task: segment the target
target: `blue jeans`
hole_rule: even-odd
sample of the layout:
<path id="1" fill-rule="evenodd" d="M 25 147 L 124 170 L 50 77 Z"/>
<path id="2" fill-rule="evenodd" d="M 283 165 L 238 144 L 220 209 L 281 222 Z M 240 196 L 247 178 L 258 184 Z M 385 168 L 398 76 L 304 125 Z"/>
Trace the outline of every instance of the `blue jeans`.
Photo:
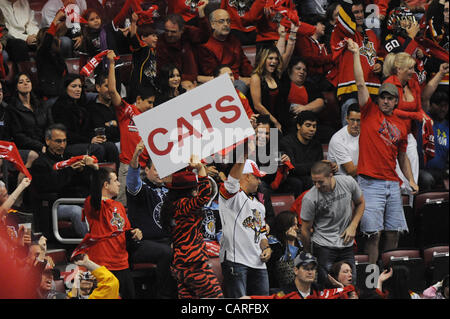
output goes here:
<path id="1" fill-rule="evenodd" d="M 81 219 L 82 213 L 82 208 L 77 205 L 59 205 L 57 213 L 58 219 L 67 220 L 71 221 L 74 231 L 79 238 L 83 238 L 88 231 L 86 223 Z"/>
<path id="2" fill-rule="evenodd" d="M 352 269 L 352 283 L 355 284 L 356 282 L 356 270 L 353 246 L 343 248 L 327 247 L 318 245 L 313 242 L 313 255 L 317 258 L 318 262 L 318 283 L 325 286 L 328 282 L 327 276 L 330 271 L 332 266 L 335 262 L 344 261 L 350 265 Z"/>
<path id="3" fill-rule="evenodd" d="M 251 268 L 242 264 L 231 262 L 226 260 L 220 265 L 222 266 L 223 282 L 223 290 L 225 298 L 239 298 L 248 295 L 257 295 L 261 296 L 269 294 L 269 283 L 267 269 L 261 269 Z"/>
<path id="4" fill-rule="evenodd" d="M 406 221 L 403 209 L 401 196 L 399 182 L 395 181 L 387 181 L 361 176 L 358 176 L 358 183 L 363 193 L 365 201 L 365 210 L 360 223 L 360 231 L 366 235 L 384 230 L 389 231 L 408 231 L 408 227 Z"/>

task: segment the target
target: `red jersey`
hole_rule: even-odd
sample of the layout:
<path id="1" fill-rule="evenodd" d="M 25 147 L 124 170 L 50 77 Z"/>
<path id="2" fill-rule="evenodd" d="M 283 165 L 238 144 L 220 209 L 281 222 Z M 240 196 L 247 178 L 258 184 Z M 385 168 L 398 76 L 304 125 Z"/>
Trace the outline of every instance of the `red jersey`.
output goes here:
<path id="1" fill-rule="evenodd" d="M 368 102 L 361 108 L 361 130 L 359 140 L 359 158 L 357 171 L 358 175 L 362 174 L 376 179 L 394 181 L 400 181 L 395 169 L 398 152 L 406 152 L 407 142 L 407 132 L 404 120 L 395 115 L 386 115 L 380 110 L 378 105 L 369 98 Z"/>
<path id="2" fill-rule="evenodd" d="M 91 260 L 100 265 L 104 266 L 109 270 L 121 270 L 129 268 L 128 259 L 128 253 L 126 249 L 126 236 L 123 230 L 131 228 L 124 206 L 121 203 L 111 199 L 101 200 L 101 208 L 99 212 L 95 212 L 90 204 L 90 195 L 84 202 L 83 216 L 89 222 L 90 234 L 94 237 L 98 237 L 105 236 L 114 232 L 123 231 L 122 234 L 99 241 L 94 245 L 89 248 L 88 253 Z"/>
<path id="3" fill-rule="evenodd" d="M 337 88 L 337 96 L 345 94 L 356 93 L 357 89 L 353 71 L 353 54 L 346 49 L 345 39 L 350 38 L 356 42 L 360 48 L 360 59 L 367 87 L 371 95 L 377 95 L 380 85 L 379 75 L 371 71 L 379 59 L 380 45 L 379 41 L 376 35 L 372 30 L 366 29 L 363 33 L 358 31 L 356 22 L 352 20 L 351 5 L 343 2 L 339 12 L 338 21 L 332 33 L 330 43 L 333 53 L 333 61 L 335 66 L 327 76 L 328 80 Z"/>
<path id="4" fill-rule="evenodd" d="M 131 160 L 137 145 L 141 139 L 137 128 L 133 120 L 134 116 L 141 114 L 141 111 L 134 105 L 128 104 L 125 102 L 123 100 L 120 106 L 116 107 L 116 111 L 119 127 L 121 139 L 120 140 L 120 149 L 121 151 L 119 157 L 121 163 L 128 164 Z"/>

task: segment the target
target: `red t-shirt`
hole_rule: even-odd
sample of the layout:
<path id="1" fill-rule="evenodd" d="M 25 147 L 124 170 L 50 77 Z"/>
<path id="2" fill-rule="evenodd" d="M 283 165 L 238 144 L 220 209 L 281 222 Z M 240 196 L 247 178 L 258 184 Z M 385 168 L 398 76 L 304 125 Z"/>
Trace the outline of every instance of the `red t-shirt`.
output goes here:
<path id="1" fill-rule="evenodd" d="M 406 152 L 407 142 L 407 131 L 404 124 L 404 120 L 395 115 L 386 115 L 380 111 L 379 106 L 369 98 L 368 102 L 361 108 L 361 130 L 359 140 L 359 157 L 357 173 L 369 176 L 377 179 L 393 181 L 400 181 L 395 169 L 397 156 L 399 151 Z"/>
<path id="2" fill-rule="evenodd" d="M 89 224 L 90 232 L 93 237 L 99 237 L 119 231 L 131 228 L 124 206 L 119 202 L 110 199 L 106 200 L 102 200 L 100 212 L 96 214 L 90 204 L 90 196 L 85 199 L 83 214 L 86 218 Z M 88 254 L 90 259 L 96 263 L 105 267 L 109 270 L 121 270 L 129 268 L 128 259 L 128 253 L 126 249 L 126 236 L 124 232 L 116 236 L 101 240 L 89 248 Z"/>
<path id="3" fill-rule="evenodd" d="M 133 120 L 134 116 L 141 114 L 141 112 L 135 105 L 127 104 L 122 101 L 121 105 L 116 108 L 116 112 L 119 125 L 120 135 L 120 146 L 121 152 L 119 156 L 120 161 L 125 164 L 129 164 L 131 160 L 135 150 L 136 146 L 141 139 L 136 126 Z"/>
<path id="4" fill-rule="evenodd" d="M 291 86 L 288 97 L 288 102 L 291 103 L 305 105 L 309 104 L 308 103 L 308 93 L 305 87 L 304 86 L 298 87 L 295 83 L 291 82 Z"/>

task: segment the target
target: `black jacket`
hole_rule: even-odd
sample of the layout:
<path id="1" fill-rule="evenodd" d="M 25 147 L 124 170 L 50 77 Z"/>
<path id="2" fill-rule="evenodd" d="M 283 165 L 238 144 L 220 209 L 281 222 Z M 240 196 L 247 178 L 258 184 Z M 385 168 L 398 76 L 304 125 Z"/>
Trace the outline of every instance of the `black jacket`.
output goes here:
<path id="1" fill-rule="evenodd" d="M 64 124 L 67 130 L 67 145 L 90 143 L 89 119 L 89 115 L 84 103 L 85 99 L 83 95 L 80 100 L 75 100 L 71 98 L 66 94 L 64 94 L 57 99 L 51 109 L 54 122 Z"/>
<path id="2" fill-rule="evenodd" d="M 34 106 L 34 112 L 24 106 L 22 102 L 17 98 L 13 98 L 13 99 L 8 106 L 7 111 L 8 124 L 12 139 L 18 148 L 19 149 L 28 149 L 40 152 L 45 144 L 45 130 L 50 125 L 54 123 L 49 108 L 42 104 L 38 106 Z"/>
<path id="3" fill-rule="evenodd" d="M 41 95 L 47 97 L 57 97 L 61 89 L 61 85 L 63 82 L 63 78 L 67 71 L 67 67 L 64 59 L 60 53 L 52 51 L 52 45 L 54 38 L 53 34 L 45 33 L 42 44 L 38 49 L 36 55 L 36 64 L 38 72 L 39 88 Z"/>
<path id="4" fill-rule="evenodd" d="M 118 122 L 114 107 L 112 105 L 108 107 L 108 106 L 100 103 L 96 100 L 90 102 L 87 107 L 89 115 L 89 128 L 91 136 L 94 136 L 94 129 L 100 127 L 105 127 L 105 132 L 107 140 L 111 142 L 115 143 L 120 141 L 120 133 L 119 126 L 105 126 L 105 123 L 114 120 Z"/>
<path id="5" fill-rule="evenodd" d="M 30 173 L 31 173 L 33 177 L 31 186 L 33 190 L 38 194 L 53 193 L 57 193 L 59 197 L 83 198 L 89 196 L 89 179 L 91 170 L 87 167 L 81 172 L 77 172 L 69 167 L 58 170 L 53 170 L 53 165 L 58 162 L 69 158 L 66 156 L 58 156 L 48 151 L 40 155 L 32 164 Z"/>
<path id="6" fill-rule="evenodd" d="M 296 135 L 293 134 L 285 136 L 281 141 L 280 144 L 280 149 L 288 155 L 292 163 L 295 168 L 293 171 L 294 175 L 298 177 L 307 176 L 309 177 L 311 168 L 315 162 L 323 160 L 323 150 L 321 145 L 317 139 L 313 139 L 306 145 L 300 142 Z"/>

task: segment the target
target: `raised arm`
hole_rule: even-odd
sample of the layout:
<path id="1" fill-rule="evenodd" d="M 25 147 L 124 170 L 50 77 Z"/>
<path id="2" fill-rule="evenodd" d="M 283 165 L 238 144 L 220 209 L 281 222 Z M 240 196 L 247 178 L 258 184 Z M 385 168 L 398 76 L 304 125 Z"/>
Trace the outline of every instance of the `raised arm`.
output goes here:
<path id="1" fill-rule="evenodd" d="M 120 95 L 117 91 L 116 86 L 115 65 L 115 59 L 114 59 L 116 56 L 113 50 L 109 50 L 107 54 L 107 58 L 109 62 L 108 81 L 108 86 L 109 92 L 111 96 L 112 105 L 115 107 L 119 106 L 122 102 L 121 96 Z"/>
<path id="2" fill-rule="evenodd" d="M 351 39 L 346 39 L 347 46 L 347 50 L 353 53 L 354 69 L 354 75 L 356 84 L 358 91 L 358 101 L 360 106 L 364 106 L 369 99 L 369 92 L 366 86 L 364 75 L 360 59 L 359 48 L 358 44 Z"/>
<path id="3" fill-rule="evenodd" d="M 445 75 L 449 73 L 449 63 L 442 63 L 439 70 L 435 75 L 427 84 L 424 88 L 422 92 L 422 107 L 425 112 L 427 112 L 429 108 L 431 96 L 433 95 L 437 88 L 440 82 L 445 76 Z"/>

